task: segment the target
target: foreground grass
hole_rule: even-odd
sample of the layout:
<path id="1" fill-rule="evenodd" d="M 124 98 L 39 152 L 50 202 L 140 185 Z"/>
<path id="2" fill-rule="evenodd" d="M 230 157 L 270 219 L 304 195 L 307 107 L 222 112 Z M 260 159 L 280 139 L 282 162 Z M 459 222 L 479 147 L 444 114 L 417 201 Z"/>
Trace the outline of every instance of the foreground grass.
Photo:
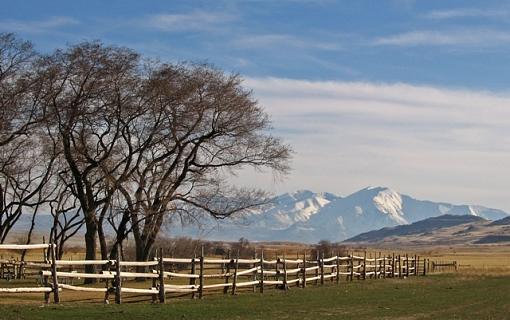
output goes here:
<path id="1" fill-rule="evenodd" d="M 78 319 L 89 318 L 97 320 L 108 319 L 190 319 L 352 319 L 510 319 L 510 277 L 463 277 L 459 275 L 441 275 L 404 280 L 372 280 L 317 287 L 310 287 L 304 290 L 292 287 L 288 294 L 280 291 L 271 291 L 263 295 L 250 293 L 244 293 L 237 296 L 225 296 L 221 295 L 209 296 L 202 300 L 191 300 L 185 299 L 169 300 L 166 305 L 153 305 L 145 303 L 114 305 L 64 303 L 60 306 L 18 305 L 0 305 L 0 319 Z"/>

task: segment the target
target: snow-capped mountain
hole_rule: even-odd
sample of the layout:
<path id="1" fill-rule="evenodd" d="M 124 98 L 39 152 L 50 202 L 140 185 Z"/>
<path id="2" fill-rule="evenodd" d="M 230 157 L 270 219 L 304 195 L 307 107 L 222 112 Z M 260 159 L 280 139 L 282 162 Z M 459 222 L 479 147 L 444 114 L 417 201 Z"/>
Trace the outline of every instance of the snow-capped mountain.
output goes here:
<path id="1" fill-rule="evenodd" d="M 213 225 L 206 223 L 202 226 L 201 234 L 195 226 L 180 227 L 175 226 L 169 230 L 169 235 L 181 235 L 200 236 L 208 238 L 226 240 L 234 240 L 244 237 L 251 240 L 264 240 L 293 241 L 314 243 L 320 240 L 341 241 L 361 233 L 386 227 L 408 224 L 421 220 L 446 214 L 455 215 L 472 215 L 491 220 L 496 220 L 509 216 L 506 212 L 481 206 L 463 205 L 455 205 L 447 203 L 418 200 L 383 187 L 369 187 L 358 191 L 346 197 L 342 197 L 329 193 L 316 193 L 306 190 L 283 194 L 274 198 L 271 204 L 240 218 L 236 218 Z"/>
<path id="2" fill-rule="evenodd" d="M 481 206 L 465 205 L 454 205 L 447 203 L 418 200 L 383 187 L 367 187 L 343 198 L 331 193 L 317 193 L 306 190 L 302 190 L 277 196 L 267 205 L 246 215 L 218 221 L 204 216 L 199 225 L 182 225 L 180 220 L 163 228 L 164 235 L 169 237 L 186 236 L 215 240 L 235 241 L 242 237 L 255 241 L 290 241 L 315 243 L 321 240 L 342 241 L 362 233 L 387 227 L 409 224 L 422 220 L 447 214 L 454 215 L 470 215 L 492 220 L 496 220 L 510 216 L 506 212 Z M 49 230 L 52 222 L 50 215 L 38 215 L 36 222 L 37 230 Z M 30 223 L 30 216 L 25 216 L 16 226 L 16 230 L 27 230 Z"/>

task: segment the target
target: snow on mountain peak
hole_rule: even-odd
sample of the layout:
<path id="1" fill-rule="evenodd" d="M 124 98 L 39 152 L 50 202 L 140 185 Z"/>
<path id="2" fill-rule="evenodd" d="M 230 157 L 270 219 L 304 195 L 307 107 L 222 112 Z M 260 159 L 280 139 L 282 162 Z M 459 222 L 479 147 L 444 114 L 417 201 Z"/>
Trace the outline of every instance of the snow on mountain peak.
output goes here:
<path id="1" fill-rule="evenodd" d="M 305 199 L 314 197 L 316 194 L 313 192 L 309 190 L 298 190 L 289 194 L 292 195 L 290 196 L 299 201 L 300 200 L 305 200 Z"/>
<path id="2" fill-rule="evenodd" d="M 508 216 L 506 212 L 481 206 L 465 205 L 455 205 L 448 203 L 419 200 L 384 187 L 367 187 L 344 197 L 326 193 L 317 193 L 307 190 L 302 190 L 283 194 L 274 198 L 272 202 L 248 215 L 239 223 L 233 220 L 222 225 L 222 231 L 218 231 L 213 237 L 224 240 L 234 240 L 243 237 L 255 240 L 277 240 L 296 241 L 313 243 L 321 240 L 340 241 L 357 234 L 377 229 L 416 222 L 428 218 L 445 214 L 456 215 L 465 215 L 469 214 L 493 220 Z M 216 224 L 212 219 L 211 224 Z"/>
<path id="3" fill-rule="evenodd" d="M 270 225 L 277 228 L 285 228 L 297 222 L 302 222 L 306 221 L 323 207 L 338 197 L 328 193 L 317 193 L 307 190 L 299 190 L 294 192 L 284 194 L 275 198 L 272 205 L 264 210 L 268 213 L 267 218 L 272 221 Z"/>
<path id="4" fill-rule="evenodd" d="M 390 216 L 394 220 L 400 224 L 406 224 L 408 223 L 404 217 L 403 208 L 403 203 L 402 198 L 400 194 L 388 188 L 385 188 L 378 192 L 378 193 L 373 199 L 374 204 L 378 210 Z"/>

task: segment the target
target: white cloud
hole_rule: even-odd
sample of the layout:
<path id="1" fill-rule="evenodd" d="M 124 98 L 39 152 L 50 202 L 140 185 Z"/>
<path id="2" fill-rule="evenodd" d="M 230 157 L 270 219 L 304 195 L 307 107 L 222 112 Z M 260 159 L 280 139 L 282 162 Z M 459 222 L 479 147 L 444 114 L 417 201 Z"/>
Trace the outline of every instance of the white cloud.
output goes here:
<path id="1" fill-rule="evenodd" d="M 167 32 L 196 31 L 211 31 L 225 24 L 226 23 L 236 19 L 235 16 L 219 12 L 194 11 L 189 13 L 169 14 L 159 14 L 151 15 L 145 18 L 140 22 L 143 26 Z"/>
<path id="2" fill-rule="evenodd" d="M 79 21 L 75 19 L 70 17 L 60 16 L 56 16 L 43 20 L 32 21 L 12 20 L 6 20 L 0 21 L 0 30 L 10 32 L 33 33 L 43 33 L 51 31 L 57 29 L 74 25 L 79 24 Z"/>
<path id="3" fill-rule="evenodd" d="M 304 49 L 305 48 L 325 50 L 339 50 L 343 48 L 335 41 L 317 41 L 317 40 L 299 37 L 287 34 L 272 34 L 250 35 L 246 34 L 232 41 L 232 45 L 238 48 L 248 49 L 259 48 L 265 49 L 277 47 L 292 47 Z"/>
<path id="4" fill-rule="evenodd" d="M 506 9 L 489 9 L 467 8 L 455 8 L 457 9 L 441 10 L 436 10 L 428 13 L 423 17 L 431 19 L 443 19 L 466 18 L 471 18 L 475 17 L 480 18 L 504 18 L 509 16 L 510 12 Z"/>
<path id="5" fill-rule="evenodd" d="M 466 203 L 478 203 L 510 210 L 507 201 L 507 185 L 510 173 L 510 95 L 489 92 L 451 89 L 396 83 L 392 84 L 361 82 L 319 82 L 274 78 L 248 78 L 244 84 L 253 90 L 255 96 L 273 117 L 277 135 L 281 136 L 293 146 L 297 153 L 293 164 L 294 170 L 287 181 L 275 187 L 276 192 L 305 188 L 344 194 L 368 185 L 386 185 L 421 198 Z M 267 177 L 241 176 L 244 182 L 248 181 L 267 188 Z"/>
<path id="6" fill-rule="evenodd" d="M 495 46 L 510 43 L 510 31 L 506 31 L 489 29 L 463 29 L 461 30 L 428 30 L 407 32 L 378 38 L 372 43 L 375 45 L 413 46 L 426 45 L 434 45 L 438 46 L 445 45 L 484 46 Z"/>

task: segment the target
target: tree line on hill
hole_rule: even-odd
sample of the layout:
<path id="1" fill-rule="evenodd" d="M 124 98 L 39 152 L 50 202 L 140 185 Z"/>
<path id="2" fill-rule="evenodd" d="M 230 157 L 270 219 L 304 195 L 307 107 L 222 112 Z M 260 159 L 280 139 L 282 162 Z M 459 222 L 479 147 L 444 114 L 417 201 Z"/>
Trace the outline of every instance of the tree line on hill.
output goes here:
<path id="1" fill-rule="evenodd" d="M 46 54 L 36 52 L 32 44 L 9 33 L 0 35 L 0 243 L 4 241 L 22 214 L 32 214 L 32 222 L 41 211 L 49 212 L 55 220 L 48 239 L 58 247 L 58 256 L 62 256 L 65 242 L 85 226 L 86 259 L 95 259 L 98 251 L 103 260 L 117 255 L 116 248 L 130 236 L 134 239 L 136 260 L 143 261 L 149 258 L 163 223 L 168 219 L 176 218 L 190 223 L 206 214 L 221 219 L 246 211 L 268 200 L 263 190 L 236 187 L 229 183 L 229 176 L 246 167 L 271 170 L 276 176 L 288 173 L 292 150 L 270 132 L 270 119 L 249 90 L 242 86 L 242 79 L 239 75 L 226 73 L 209 65 L 188 63 L 167 63 L 149 59 L 128 48 L 105 45 L 98 41 L 80 43 Z M 106 230 L 114 230 L 113 241 L 107 242 Z M 26 237 L 29 243 L 33 228 L 33 224 Z"/>

